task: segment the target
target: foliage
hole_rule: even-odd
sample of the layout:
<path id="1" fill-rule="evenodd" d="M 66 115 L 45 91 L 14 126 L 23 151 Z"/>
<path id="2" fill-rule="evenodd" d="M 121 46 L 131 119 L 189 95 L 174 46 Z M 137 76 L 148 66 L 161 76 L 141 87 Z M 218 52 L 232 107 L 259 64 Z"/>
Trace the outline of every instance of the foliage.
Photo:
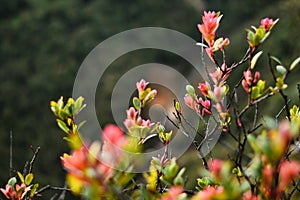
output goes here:
<path id="1" fill-rule="evenodd" d="M 207 158 L 202 156 L 201 147 L 202 143 L 195 139 L 194 143 L 206 169 L 197 180 L 198 185 L 195 190 L 190 191 L 185 188 L 185 182 L 183 176 L 186 168 L 180 168 L 176 158 L 172 157 L 167 146 L 172 138 L 172 130 L 166 130 L 160 123 L 154 124 L 148 119 L 142 119 L 141 110 L 155 98 L 157 91 L 147 87 L 147 83 L 144 79 L 137 83 L 138 96 L 133 98 L 133 106 L 127 110 L 127 117 L 124 122 L 128 135 L 124 135 L 122 130 L 113 125 L 109 125 L 103 130 L 104 140 L 100 143 L 87 144 L 79 139 L 79 131 L 83 123 L 75 124 L 74 117 L 84 108 L 82 96 L 75 100 L 70 98 L 65 105 L 62 98 L 55 102 L 51 102 L 51 110 L 57 118 L 57 124 L 67 135 L 66 139 L 70 145 L 72 152 L 61 157 L 62 163 L 67 173 L 67 182 L 72 192 L 88 199 L 103 198 L 122 198 L 122 196 L 130 196 L 134 199 L 138 199 L 142 196 L 147 199 L 241 199 L 290 199 L 298 192 L 300 165 L 294 155 L 297 150 L 300 125 L 300 114 L 298 105 L 290 106 L 290 99 L 285 93 L 286 89 L 292 86 L 287 83 L 288 79 L 298 66 L 299 58 L 295 59 L 289 66 L 285 66 L 278 58 L 268 55 L 269 67 L 273 78 L 273 82 L 262 78 L 258 68 L 257 62 L 264 51 L 256 51 L 270 34 L 271 30 L 278 20 L 264 18 L 259 27 L 248 31 L 247 39 L 249 47 L 244 57 L 239 61 L 230 65 L 225 60 L 225 49 L 230 43 L 228 38 L 217 38 L 216 33 L 221 17 L 220 13 L 210 12 L 204 12 L 203 23 L 198 26 L 207 44 L 198 44 L 204 47 L 211 60 L 216 66 L 216 70 L 210 73 L 210 82 L 199 83 L 200 97 L 193 86 L 187 86 L 186 104 L 197 113 L 204 125 L 208 127 L 207 117 L 213 117 L 224 134 L 228 135 L 236 141 L 232 145 L 237 147 L 237 151 L 228 154 L 229 160 L 222 160 L 213 158 L 211 153 Z M 138 153 L 149 139 L 154 136 L 158 137 L 165 149 L 164 154 L 153 158 L 149 166 L 149 172 L 144 174 L 145 184 L 134 181 L 134 174 L 129 171 L 135 166 L 119 149 L 123 149 Z M 31 184 L 33 177 L 32 173 L 25 174 L 17 173 L 19 178 L 22 183 L 18 185 L 15 177 L 10 178 L 5 189 L 1 189 L 2 193 L 9 199 L 29 199 L 40 194 L 37 190 L 38 184 Z M 265 118 L 260 114 L 260 105 L 274 96 L 281 96 L 284 102 L 284 106 L 275 117 L 275 122 L 270 125 L 265 122 Z M 227 83 L 235 69 L 241 68 L 242 64 L 247 64 L 247 68 L 243 70 L 240 81 L 238 81 L 232 89 Z M 180 120 L 185 117 L 180 109 L 180 105 L 176 101 L 174 113 L 177 117 L 179 126 L 175 128 L 182 128 L 185 122 Z M 238 97 L 240 93 L 248 96 L 246 105 L 241 105 Z M 130 169 L 125 173 L 114 168 L 120 167 Z M 253 121 L 249 123 L 248 116 L 252 111 Z M 222 59 L 218 59 L 217 54 L 221 55 Z"/>

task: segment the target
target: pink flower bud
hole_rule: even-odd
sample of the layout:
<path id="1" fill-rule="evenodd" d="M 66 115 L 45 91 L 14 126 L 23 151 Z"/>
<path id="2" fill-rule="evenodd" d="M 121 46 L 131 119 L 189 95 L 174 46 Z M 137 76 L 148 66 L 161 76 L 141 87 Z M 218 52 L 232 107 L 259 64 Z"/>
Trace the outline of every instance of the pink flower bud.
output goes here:
<path id="1" fill-rule="evenodd" d="M 141 126 L 148 127 L 150 127 L 151 123 L 149 119 L 147 120 L 142 120 Z"/>
<path id="2" fill-rule="evenodd" d="M 185 104 L 189 107 L 194 110 L 196 110 L 196 102 L 191 96 L 187 95 L 184 97 Z"/>
<path id="3" fill-rule="evenodd" d="M 242 80 L 242 85 L 244 89 L 246 92 L 247 93 L 249 94 L 250 92 L 250 90 L 248 86 L 246 81 L 244 80 Z"/>
<path id="4" fill-rule="evenodd" d="M 149 100 L 154 98 L 157 94 L 157 90 L 153 89 L 155 90 L 151 90 L 146 96 L 143 101 L 146 102 Z"/>
<path id="5" fill-rule="evenodd" d="M 138 82 L 137 81 L 136 86 L 139 92 L 142 91 L 144 91 L 146 87 L 149 83 L 150 82 L 147 82 L 143 79 L 141 79 L 140 82 Z"/>
<path id="6" fill-rule="evenodd" d="M 244 77 L 245 79 L 247 84 L 250 86 L 252 85 L 253 78 L 252 77 L 252 72 L 249 70 L 245 71 L 244 71 L 243 75 L 244 73 Z"/>
<path id="7" fill-rule="evenodd" d="M 260 77 L 260 73 L 258 72 L 256 72 L 254 76 L 254 78 L 253 83 L 257 83 L 257 81 L 258 81 Z"/>
<path id="8" fill-rule="evenodd" d="M 261 26 L 267 31 L 269 31 L 272 26 L 274 22 L 273 19 L 267 18 L 265 18 L 261 20 Z"/>
<path id="9" fill-rule="evenodd" d="M 137 115 L 137 111 L 134 111 L 136 110 L 132 107 L 131 107 L 126 111 L 127 115 L 127 119 L 131 120 L 135 120 Z"/>
<path id="10" fill-rule="evenodd" d="M 223 40 L 222 41 L 219 45 L 218 48 L 222 50 L 224 50 L 224 47 L 229 45 L 230 43 L 229 39 L 227 38 L 226 38 Z"/>

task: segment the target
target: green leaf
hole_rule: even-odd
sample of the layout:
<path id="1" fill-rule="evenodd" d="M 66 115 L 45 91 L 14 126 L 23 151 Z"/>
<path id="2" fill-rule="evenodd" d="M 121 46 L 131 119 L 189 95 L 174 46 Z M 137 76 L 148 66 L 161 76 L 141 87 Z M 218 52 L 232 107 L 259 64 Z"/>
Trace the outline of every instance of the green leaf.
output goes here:
<path id="1" fill-rule="evenodd" d="M 27 185 L 30 185 L 34 177 L 35 176 L 31 173 L 27 174 L 25 178 L 25 182 L 23 182 Z"/>
<path id="2" fill-rule="evenodd" d="M 260 91 L 258 87 L 257 86 L 253 86 L 255 87 L 252 87 L 251 92 L 251 99 L 254 100 L 258 98 L 260 94 Z"/>
<path id="3" fill-rule="evenodd" d="M 298 57 L 298 58 L 294 60 L 290 66 L 289 71 L 293 70 L 299 63 L 300 61 L 300 57 Z"/>
<path id="4" fill-rule="evenodd" d="M 284 76 L 287 72 L 286 68 L 285 67 L 281 65 L 277 65 L 276 68 L 277 72 L 281 75 L 279 76 Z"/>
<path id="5" fill-rule="evenodd" d="M 180 112 L 181 108 L 180 109 L 180 104 L 177 100 L 175 103 L 175 107 L 176 111 Z"/>
<path id="6" fill-rule="evenodd" d="M 263 52 L 264 51 L 259 51 L 261 52 L 256 53 L 253 57 L 250 63 L 250 67 L 252 70 L 255 66 L 259 57 L 260 57 Z"/>
<path id="7" fill-rule="evenodd" d="M 61 130 L 62 130 L 66 133 L 69 134 L 69 130 L 70 130 L 65 123 L 66 122 L 61 121 L 63 120 L 57 119 L 57 123 Z"/>
<path id="8" fill-rule="evenodd" d="M 257 86 L 259 90 L 259 94 L 261 94 L 265 87 L 265 81 L 261 80 L 260 79 L 257 83 Z"/>
<path id="9" fill-rule="evenodd" d="M 13 177 L 8 180 L 8 183 L 6 183 L 14 188 L 15 184 L 16 184 L 17 180 L 15 177 Z M 22 177 L 24 177 L 22 176 Z M 19 172 L 18 172 L 19 173 Z M 21 175 L 22 175 L 22 174 Z"/>
<path id="10" fill-rule="evenodd" d="M 213 45 L 214 51 L 216 51 L 220 48 L 218 48 L 220 44 L 223 40 L 223 38 L 218 38 L 214 43 Z"/>
<path id="11" fill-rule="evenodd" d="M 276 57 L 272 56 L 270 56 L 270 58 L 279 64 L 282 65 L 281 61 Z"/>
<path id="12" fill-rule="evenodd" d="M 140 110 L 141 108 L 141 101 L 136 97 L 134 97 L 133 100 L 133 104 L 136 110 Z"/>
<path id="13" fill-rule="evenodd" d="M 35 184 L 34 184 L 30 192 L 30 197 L 33 197 L 35 193 L 36 192 L 38 187 L 39 187 L 39 184 L 37 183 Z"/>
<path id="14" fill-rule="evenodd" d="M 17 173 L 22 183 L 26 182 L 25 181 L 25 180 L 22 174 L 18 171 Z"/>
<path id="15" fill-rule="evenodd" d="M 193 98 L 196 98 L 195 90 L 193 86 L 191 85 L 186 85 L 186 90 L 189 95 Z"/>
<path id="16" fill-rule="evenodd" d="M 184 185 L 184 181 L 183 176 L 182 178 L 184 171 L 185 173 L 185 168 L 182 168 L 176 176 L 173 182 L 175 186 L 176 185 L 182 185 L 180 186 Z"/>
<path id="17" fill-rule="evenodd" d="M 62 109 L 64 105 L 63 98 L 62 96 L 58 101 L 57 104 L 58 109 Z"/>
<path id="18" fill-rule="evenodd" d="M 83 105 L 84 98 L 80 96 L 80 97 L 77 98 L 74 104 L 74 109 L 73 114 L 74 116 L 78 114 L 86 105 L 85 104 Z"/>

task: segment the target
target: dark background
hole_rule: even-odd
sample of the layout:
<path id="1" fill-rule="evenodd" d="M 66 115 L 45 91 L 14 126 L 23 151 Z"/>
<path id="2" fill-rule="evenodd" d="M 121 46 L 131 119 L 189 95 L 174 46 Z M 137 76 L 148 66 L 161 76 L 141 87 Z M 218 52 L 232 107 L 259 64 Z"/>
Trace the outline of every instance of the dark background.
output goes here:
<path id="1" fill-rule="evenodd" d="M 287 66 L 293 60 L 300 55 L 299 29 L 300 19 L 300 3 L 296 0 L 208 0 L 204 1 L 190 0 L 151 0 L 146 1 L 132 0 L 40 0 L 19 0 L 9 1 L 1 0 L 0 15 L 0 147 L 0 187 L 4 187 L 9 176 L 9 134 L 13 132 L 13 169 L 22 171 L 26 161 L 31 159 L 32 153 L 30 146 L 36 147 L 40 146 L 41 150 L 34 165 L 35 181 L 42 185 L 64 186 L 64 174 L 59 157 L 64 152 L 68 152 L 67 144 L 62 140 L 63 132 L 58 129 L 49 107 L 49 102 L 62 96 L 66 98 L 72 95 L 72 88 L 75 77 L 81 63 L 89 52 L 97 45 L 110 36 L 129 29 L 147 26 L 155 26 L 173 29 L 181 32 L 200 42 L 200 35 L 195 25 L 202 22 L 201 16 L 204 10 L 220 10 L 224 15 L 217 35 L 230 37 L 231 44 L 228 48 L 227 53 L 228 64 L 238 60 L 243 56 L 247 46 L 245 29 L 253 25 L 258 26 L 261 18 L 266 17 L 280 18 L 279 22 L 273 30 L 271 36 L 263 47 L 273 55 L 280 58 Z M 159 62 L 172 65 L 179 69 L 182 73 L 188 73 L 189 69 L 184 61 L 175 56 L 161 51 L 147 50 L 127 55 L 114 65 L 104 77 L 102 81 L 106 86 L 99 97 L 109 104 L 112 86 L 120 75 L 122 67 L 128 69 L 139 64 L 151 62 Z M 101 120 L 101 124 L 113 123 L 110 112 L 103 103 L 97 106 L 97 112 L 105 117 Z M 295 70 L 291 78 L 291 84 L 299 80 L 299 70 Z M 295 85 L 290 85 L 289 92 L 296 92 Z M 268 66 L 261 66 L 267 70 Z"/>

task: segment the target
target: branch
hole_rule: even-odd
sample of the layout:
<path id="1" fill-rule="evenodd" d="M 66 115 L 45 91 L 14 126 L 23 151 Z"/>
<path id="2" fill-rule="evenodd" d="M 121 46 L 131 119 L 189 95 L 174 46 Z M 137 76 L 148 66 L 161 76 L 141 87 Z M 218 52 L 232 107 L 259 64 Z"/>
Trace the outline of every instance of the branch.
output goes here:
<path id="1" fill-rule="evenodd" d="M 240 65 L 246 62 L 250 57 L 251 52 L 251 48 L 249 47 L 246 52 L 243 58 L 237 63 L 231 64 L 233 65 L 229 68 L 233 70 L 234 69 Z"/>
<path id="2" fill-rule="evenodd" d="M 27 173 L 32 173 L 34 163 L 40 150 L 40 147 L 37 147 L 37 149 L 34 149 L 31 145 L 31 148 L 34 154 L 29 164 L 29 172 Z"/>
<path id="3" fill-rule="evenodd" d="M 66 188 L 66 186 L 62 188 L 63 187 L 56 187 L 49 185 L 47 185 L 45 186 L 37 191 L 36 191 L 34 195 L 36 195 L 40 194 L 45 191 L 48 190 L 63 191 L 71 192 L 72 191 L 68 188 Z"/>
<path id="4" fill-rule="evenodd" d="M 11 178 L 13 175 L 13 170 L 14 172 L 13 167 L 13 134 L 11 129 L 10 134 L 10 151 L 9 166 L 9 172 Z"/>

